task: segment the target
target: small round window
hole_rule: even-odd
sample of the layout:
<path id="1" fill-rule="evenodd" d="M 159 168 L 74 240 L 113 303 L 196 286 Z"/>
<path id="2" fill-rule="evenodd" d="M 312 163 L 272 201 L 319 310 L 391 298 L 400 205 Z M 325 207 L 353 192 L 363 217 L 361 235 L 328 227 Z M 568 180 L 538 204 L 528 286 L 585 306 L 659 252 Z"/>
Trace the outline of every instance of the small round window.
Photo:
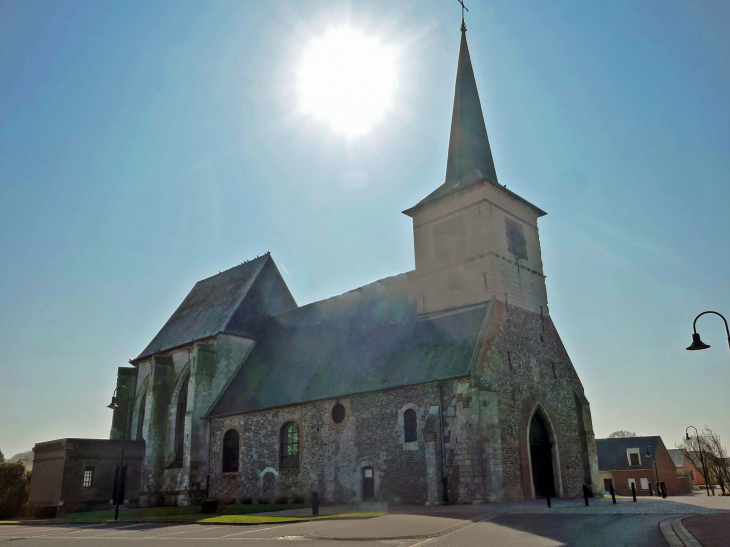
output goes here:
<path id="1" fill-rule="evenodd" d="M 333 407 L 331 412 L 331 416 L 334 423 L 338 424 L 342 423 L 345 418 L 346 414 L 346 409 L 342 404 L 338 402 Z"/>

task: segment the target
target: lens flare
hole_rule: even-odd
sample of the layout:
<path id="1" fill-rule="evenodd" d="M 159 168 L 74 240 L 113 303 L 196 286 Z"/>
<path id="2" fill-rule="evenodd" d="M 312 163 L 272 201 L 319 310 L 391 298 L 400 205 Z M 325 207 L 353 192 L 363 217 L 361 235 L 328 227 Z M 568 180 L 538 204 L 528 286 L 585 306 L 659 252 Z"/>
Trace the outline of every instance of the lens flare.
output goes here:
<path id="1" fill-rule="evenodd" d="M 396 83 L 396 56 L 393 48 L 382 44 L 379 39 L 345 27 L 332 30 L 320 38 L 313 40 L 304 53 L 300 67 L 298 84 L 302 111 L 321 121 L 328 123 L 333 130 L 350 138 L 364 135 L 383 119 L 392 106 Z"/>

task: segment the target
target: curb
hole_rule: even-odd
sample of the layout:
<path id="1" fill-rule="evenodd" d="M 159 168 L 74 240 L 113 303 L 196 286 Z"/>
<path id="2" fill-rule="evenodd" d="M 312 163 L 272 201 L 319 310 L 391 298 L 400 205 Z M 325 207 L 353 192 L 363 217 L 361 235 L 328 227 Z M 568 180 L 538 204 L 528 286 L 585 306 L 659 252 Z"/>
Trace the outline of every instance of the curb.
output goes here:
<path id="1" fill-rule="evenodd" d="M 674 518 L 661 521 L 659 526 L 661 531 L 670 547 L 702 547 L 700 543 L 690 534 L 682 524 L 683 519 L 689 517 L 685 516 L 684 517 Z"/>
<path id="2" fill-rule="evenodd" d="M 0 526 L 6 525 L 25 526 L 51 526 L 74 525 L 92 525 L 96 524 L 101 525 L 116 522 L 124 524 L 174 524 L 183 525 L 187 524 L 208 525 L 216 526 L 220 525 L 233 526 L 253 526 L 279 524 L 287 524 L 316 521 L 333 520 L 366 520 L 380 517 L 384 515 L 361 517 L 338 517 L 336 514 L 331 516 L 309 517 L 301 517 L 294 520 L 283 520 L 272 522 L 206 522 L 202 521 L 160 520 L 151 521 L 143 520 L 136 521 L 132 520 L 115 521 L 111 520 L 103 521 L 61 521 L 50 519 L 45 520 L 12 522 L 10 521 L 0 521 Z"/>

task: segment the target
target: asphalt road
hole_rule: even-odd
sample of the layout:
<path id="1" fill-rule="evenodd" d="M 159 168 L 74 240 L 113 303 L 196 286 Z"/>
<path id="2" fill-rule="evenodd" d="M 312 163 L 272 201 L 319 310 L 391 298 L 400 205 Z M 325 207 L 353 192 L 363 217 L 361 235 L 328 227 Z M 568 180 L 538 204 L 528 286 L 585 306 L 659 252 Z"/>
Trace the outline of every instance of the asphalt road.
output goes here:
<path id="1" fill-rule="evenodd" d="M 191 524 L 117 524 L 30 526 L 0 526 L 0 544 L 16 547 L 79 547 L 100 545 L 118 547 L 163 547 L 205 545 L 244 545 L 248 547 L 275 547 L 285 541 L 303 543 L 308 547 L 479 547 L 556 547 L 561 546 L 620 547 L 624 546 L 639 547 L 657 546 L 666 547 L 666 543 L 658 527 L 659 522 L 674 515 L 616 515 L 524 514 L 509 513 L 471 524 L 436 538 L 361 541 L 305 539 L 305 535 L 325 535 L 328 530 L 344 532 L 354 521 L 324 521 L 277 525 L 249 526 L 211 526 Z M 372 526 L 377 529 L 379 519 L 371 519 Z"/>

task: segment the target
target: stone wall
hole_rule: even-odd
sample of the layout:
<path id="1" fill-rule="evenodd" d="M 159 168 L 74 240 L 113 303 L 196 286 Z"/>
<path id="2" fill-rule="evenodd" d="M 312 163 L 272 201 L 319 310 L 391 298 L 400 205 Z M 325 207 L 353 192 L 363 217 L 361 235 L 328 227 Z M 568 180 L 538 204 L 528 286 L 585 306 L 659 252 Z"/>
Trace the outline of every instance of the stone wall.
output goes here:
<path id="1" fill-rule="evenodd" d="M 548 312 L 547 297 L 537 222 L 539 212 L 490 183 L 481 181 L 462 191 L 448 196 L 413 213 L 413 223 L 416 270 L 409 273 L 419 305 L 419 313 L 429 313 L 488 301 L 493 298 L 535 312 Z M 515 232 L 521 240 L 522 245 L 514 245 Z"/>
<path id="2" fill-rule="evenodd" d="M 306 495 L 317 490 L 321 499 L 330 502 L 360 501 L 362 491 L 362 467 L 372 465 L 374 472 L 375 495 L 378 499 L 422 504 L 439 502 L 440 466 L 438 443 L 438 391 L 435 383 L 338 399 L 346 407 L 346 416 L 342 423 L 336 425 L 331 418 L 331 410 L 338 400 L 321 401 L 212 420 L 210 494 L 219 499 L 252 497 Z M 279 456 L 281 427 L 291 420 L 300 425 L 300 464 L 298 469 L 281 469 Z M 223 436 L 228 429 L 238 430 L 241 447 L 238 473 L 221 473 L 222 456 L 221 449 Z M 403 413 L 410 408 L 416 411 L 418 423 L 418 436 L 415 442 L 404 442 Z M 274 492 L 264 492 L 269 472 L 273 476 Z"/>
<path id="3" fill-rule="evenodd" d="M 598 492 L 600 485 L 589 405 L 572 364 L 549 317 L 494 301 L 484 324 L 481 347 L 475 355 L 470 377 L 340 398 L 347 410 L 346 419 L 337 426 L 329 416 L 336 400 L 309 403 L 212 420 L 211 445 L 210 495 L 219 499 L 232 499 L 303 495 L 315 490 L 328 502 L 358 501 L 362 495 L 361 472 L 363 466 L 373 466 L 376 498 L 411 503 L 441 503 L 444 499 L 442 477 L 442 440 L 446 456 L 447 499 L 449 503 L 475 503 L 534 498 L 528 433 L 530 421 L 538 408 L 547 421 L 550 429 L 556 493 L 563 498 L 573 496 L 587 483 Z M 300 467 L 294 471 L 279 466 L 280 428 L 291 420 L 300 426 Z M 238 431 L 240 442 L 239 472 L 221 473 L 223 435 L 230 429 Z M 418 441 L 405 443 L 403 431 L 404 411 L 413 407 L 418 417 Z M 443 409 L 444 434 L 442 439 L 440 405 Z"/>
<path id="4" fill-rule="evenodd" d="M 142 436 L 147 444 L 142 482 L 143 504 L 174 504 L 185 505 L 196 502 L 205 495 L 208 475 L 208 422 L 202 419 L 245 359 L 253 345 L 253 340 L 239 336 L 220 334 L 215 337 L 174 350 L 164 355 L 158 355 L 139 363 L 138 386 L 131 426 L 132 436 L 136 435 L 138 420 L 143 419 Z M 177 420 L 177 401 L 185 382 L 188 382 L 188 396 L 184 421 L 182 458 L 175 453 L 175 424 Z M 143 398 L 145 402 L 144 416 L 139 412 Z"/>
<path id="5" fill-rule="evenodd" d="M 574 496 L 585 483 L 590 483 L 596 492 L 600 489 L 595 444 L 588 402 L 577 374 L 549 316 L 532 312 L 496 301 L 492 307 L 484 343 L 476 360 L 474 376 L 488 392 L 494 393 L 497 399 L 499 420 L 501 461 L 504 473 L 504 499 L 530 499 L 534 494 L 532 483 L 528 433 L 530 421 L 538 407 L 547 419 L 551 432 L 556 493 L 563 497 Z"/>

